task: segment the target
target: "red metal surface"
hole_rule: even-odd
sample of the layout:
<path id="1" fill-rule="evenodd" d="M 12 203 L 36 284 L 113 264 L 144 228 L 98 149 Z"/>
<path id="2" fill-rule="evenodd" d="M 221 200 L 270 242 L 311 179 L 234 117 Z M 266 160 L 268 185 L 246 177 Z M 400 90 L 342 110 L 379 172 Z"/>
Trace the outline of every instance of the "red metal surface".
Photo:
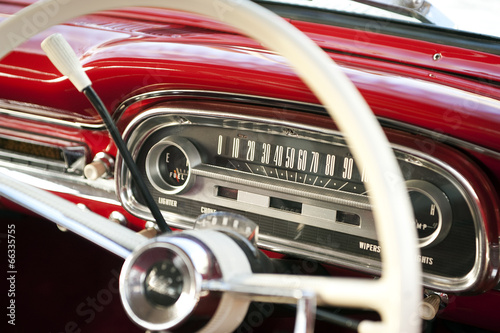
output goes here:
<path id="1" fill-rule="evenodd" d="M 500 291 L 490 291 L 490 292 L 476 296 L 457 296 L 451 295 L 448 306 L 440 313 L 440 318 L 461 322 L 473 326 L 478 327 L 496 332 L 500 332 L 500 328 L 498 324 L 498 310 L 500 303 Z"/>
<path id="2" fill-rule="evenodd" d="M 369 26 L 362 30 L 354 30 L 345 28 L 333 27 L 314 23 L 295 21 L 290 22 L 296 26 L 324 48 L 354 55 L 360 55 L 389 62 L 415 66 L 429 70 L 444 71 L 461 75 L 466 75 L 487 80 L 496 81 L 500 80 L 500 74 L 495 69 L 499 60 L 498 56 L 482 52 L 423 41 L 413 40 L 396 36 L 384 35 L 376 32 L 381 30 L 382 25 L 389 25 L 390 21 L 380 22 L 380 27 Z M 437 52 L 442 56 L 438 61 L 432 58 Z"/>
<path id="3" fill-rule="evenodd" d="M 127 98 L 138 93 L 169 89 L 196 89 L 248 94 L 316 103 L 316 99 L 280 56 L 264 50 L 256 43 L 237 34 L 226 26 L 193 15 L 143 9 L 112 12 L 75 19 L 65 25 L 52 28 L 24 44 L 0 62 L 0 107 L 15 110 L 26 110 L 43 118 L 54 117 L 71 123 L 100 124 L 99 118 L 84 97 L 75 90 L 68 80 L 62 78 L 41 51 L 40 42 L 51 33 L 59 32 L 66 36 L 80 57 L 95 87 L 109 108 L 113 110 Z M 374 33 L 293 21 L 294 25 L 306 33 L 330 53 L 356 85 L 378 116 L 421 127 L 500 152 L 500 73 L 498 69 L 500 57 L 479 52 Z M 85 142 L 91 151 L 89 158 L 101 150 L 116 153 L 106 132 L 59 125 L 1 115 L 0 126 L 62 139 Z M 500 305 L 500 297 L 498 291 L 472 297 L 452 297 L 442 317 L 497 331 L 496 314 Z M 474 187 L 483 201 L 489 201 L 490 211 L 484 213 L 490 235 L 499 234 L 494 225 L 499 213 L 495 187 L 483 186 L 487 175 L 498 188 L 500 165 L 497 159 L 464 149 L 476 161 L 460 164 L 461 171 L 475 180 Z M 113 210 L 121 208 L 65 195 L 71 201 L 84 203 L 94 211 L 106 216 Z M 291 113 L 281 113 L 274 116 L 323 126 L 325 119 Z M 0 13 L 15 13 L 26 0 L 0 4 Z M 455 154 L 440 148 L 440 157 L 453 160 Z M 137 229 L 144 223 L 122 211 Z M 476 163 L 485 171 L 485 176 L 476 172 Z M 443 57 L 437 62 L 431 58 L 437 52 Z M 124 118 L 120 124 L 122 131 L 130 118 Z"/>
<path id="4" fill-rule="evenodd" d="M 280 56 L 262 50 L 246 38 L 225 32 L 204 31 L 184 25 L 173 29 L 175 34 L 166 29 L 158 35 L 139 35 L 138 29 L 130 22 L 113 17 L 119 23 L 96 30 L 96 25 L 110 19 L 102 16 L 92 16 L 87 19 L 81 18 L 67 26 L 56 27 L 36 37 L 3 60 L 0 67 L 4 73 L 0 79 L 0 86 L 9 85 L 10 89 L 3 89 L 0 98 L 31 103 L 57 109 L 62 117 L 92 123 L 99 122 L 97 117 L 84 97 L 77 93 L 67 80 L 63 80 L 41 52 L 39 44 L 48 34 L 58 31 L 69 37 L 70 41 L 79 54 L 95 87 L 111 110 L 126 98 L 138 92 L 162 89 L 201 89 L 252 94 L 311 102 L 317 101 Z M 408 43 L 405 39 L 364 32 L 372 48 L 367 52 L 368 42 L 350 41 L 355 47 L 346 50 L 349 34 L 357 33 L 340 28 L 327 27 L 319 39 L 317 24 L 296 23 L 324 46 L 332 51 L 331 56 L 340 63 L 346 73 L 358 87 L 376 114 L 451 135 L 499 151 L 498 131 L 499 127 L 500 89 L 483 81 L 496 79 L 495 63 L 500 61 L 499 57 L 421 42 Z M 454 54 L 437 62 L 431 61 L 434 49 L 441 49 Z M 467 74 L 484 80 L 459 78 L 454 75 L 458 68 L 464 68 Z M 149 25 L 142 22 L 140 32 Z M 336 53 L 349 50 L 348 55 Z M 30 95 L 24 94 L 25 89 L 30 89 Z M 150 29 L 158 25 L 151 22 Z M 470 59 L 481 59 L 474 63 Z"/>

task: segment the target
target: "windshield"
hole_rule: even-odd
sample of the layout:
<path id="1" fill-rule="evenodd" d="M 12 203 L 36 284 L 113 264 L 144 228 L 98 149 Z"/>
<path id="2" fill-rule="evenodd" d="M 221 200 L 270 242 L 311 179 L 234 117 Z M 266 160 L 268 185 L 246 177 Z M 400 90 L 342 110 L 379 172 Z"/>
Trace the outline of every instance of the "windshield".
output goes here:
<path id="1" fill-rule="evenodd" d="M 429 24 L 433 24 L 442 27 L 498 37 L 500 37 L 500 26 L 497 21 L 500 13 L 500 0 L 269 0 L 271 1 L 312 7 L 329 9 L 379 17 L 412 22 L 419 22 Z"/>

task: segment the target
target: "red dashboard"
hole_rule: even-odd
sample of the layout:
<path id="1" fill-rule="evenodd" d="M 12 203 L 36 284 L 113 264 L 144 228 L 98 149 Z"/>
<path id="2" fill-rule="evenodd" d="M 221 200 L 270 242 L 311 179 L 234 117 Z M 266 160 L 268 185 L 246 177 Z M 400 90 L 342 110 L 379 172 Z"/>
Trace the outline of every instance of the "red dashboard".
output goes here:
<path id="1" fill-rule="evenodd" d="M 124 137 L 159 207 L 175 229 L 191 229 L 197 214 L 222 210 L 245 214 L 259 224 L 262 234 L 260 246 L 275 258 L 309 258 L 331 274 L 376 276 L 380 270 L 377 244 L 366 193 L 356 188 L 362 185 L 362 171 L 353 166 L 344 139 L 319 102 L 282 57 L 219 22 L 192 14 L 154 9 L 126 9 L 83 16 L 44 31 L 17 48 L 0 61 L 0 166 L 13 175 L 106 217 L 118 212 L 121 223 L 139 232 L 151 218 L 99 116 L 86 99 L 54 67 L 39 46 L 46 37 L 58 31 L 67 38 Z M 290 15 L 286 19 L 312 39 L 335 60 L 360 91 L 379 120 L 392 145 L 414 195 L 426 196 L 440 209 L 439 230 L 430 234 L 420 233 L 425 293 L 442 295 L 442 306 L 433 329 L 445 332 L 458 329 L 453 322 L 498 332 L 497 313 L 500 306 L 500 290 L 498 286 L 500 207 L 498 192 L 500 185 L 500 56 L 479 47 L 466 48 L 461 43 L 442 43 L 385 33 L 389 21 L 373 23 L 363 29 L 302 20 Z M 156 170 L 157 160 L 177 148 L 189 159 L 189 177 L 184 188 L 168 181 L 168 171 Z M 106 175 L 96 180 L 84 178 L 84 167 L 96 160 L 98 152 L 110 158 Z M 281 147 L 283 157 L 308 153 L 302 168 L 272 160 Z M 27 5 L 27 1 L 2 1 L 0 7 L 2 20 Z M 21 209 L 2 198 L 3 211 Z M 47 330 L 61 330 L 66 319 L 62 320 Z M 327 166 L 314 171 L 316 151 L 319 164 Z M 245 167 L 243 155 L 256 162 Z M 336 187 L 323 186 L 347 179 Z M 94 333 L 108 326 L 92 327 Z M 49 238 L 52 232 L 38 231 Z M 263 157 L 259 163 L 252 153 Z"/>

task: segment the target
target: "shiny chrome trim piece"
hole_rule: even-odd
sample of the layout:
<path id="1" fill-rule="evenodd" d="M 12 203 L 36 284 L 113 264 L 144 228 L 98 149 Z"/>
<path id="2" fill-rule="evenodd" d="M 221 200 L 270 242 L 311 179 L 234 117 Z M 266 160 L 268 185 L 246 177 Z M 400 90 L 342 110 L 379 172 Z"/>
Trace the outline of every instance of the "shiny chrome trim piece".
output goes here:
<path id="1" fill-rule="evenodd" d="M 134 248 L 135 248 L 147 239 L 131 230 L 118 225 L 97 214 L 87 210 L 81 210 L 75 205 L 63 199 L 56 195 L 22 182 L 16 180 L 10 176 L 11 171 L 2 169 L 0 173 L 0 194 L 4 197 L 41 216 L 63 227 L 68 229 L 109 251 L 123 258 L 127 258 Z"/>
<path id="2" fill-rule="evenodd" d="M 487 234 L 485 228 L 485 213 L 481 208 L 481 204 L 474 189 L 467 179 L 451 166 L 432 156 L 410 148 L 394 145 L 395 149 L 405 150 L 410 154 L 428 160 L 429 166 L 441 168 L 449 173 L 453 178 L 448 177 L 461 193 L 466 200 L 470 210 L 473 216 L 475 232 L 477 238 L 476 243 L 476 258 L 474 267 L 467 275 L 461 278 L 453 279 L 446 279 L 436 276 L 431 276 L 435 287 L 438 290 L 449 292 L 462 292 L 475 289 L 481 281 L 480 277 L 485 277 L 491 269 L 493 265 L 498 265 L 494 258 L 498 261 L 498 256 L 493 255 L 494 251 L 498 251 L 498 242 L 495 247 L 494 241 L 487 239 Z M 452 281 L 453 288 L 449 288 Z"/>
<path id="3" fill-rule="evenodd" d="M 65 174 L 43 170 L 21 165 L 16 165 L 14 170 L 12 163 L 6 163 L 0 160 L 0 167 L 5 168 L 6 172 L 13 178 L 18 180 L 48 191 L 60 193 L 69 194 L 86 199 L 119 206 L 121 205 L 117 198 L 114 179 L 101 179 L 94 181 L 90 181 L 80 176 Z"/>
<path id="4" fill-rule="evenodd" d="M 0 159 L 7 163 L 11 163 L 15 169 L 20 165 L 30 165 L 34 168 L 42 169 L 45 168 L 47 169 L 54 168 L 60 169 L 63 173 L 79 175 L 83 174 L 83 170 L 88 150 L 84 144 L 61 140 L 65 143 L 55 144 L 50 144 L 37 142 L 37 141 L 15 136 L 0 134 L 0 139 L 3 139 L 23 144 L 30 144 L 51 149 L 57 149 L 62 154 L 63 160 L 46 158 L 4 149 L 0 147 Z"/>
<path id="5" fill-rule="evenodd" d="M 4 150 L 0 149 L 0 167 L 9 170 L 10 176 L 21 181 L 45 190 L 55 192 L 67 194 L 82 198 L 109 204 L 117 206 L 121 205 L 117 198 L 114 179 L 100 179 L 91 181 L 83 177 L 83 172 L 85 161 L 88 155 L 88 147 L 82 143 L 60 139 L 55 144 L 45 143 L 39 143 L 33 140 L 27 139 L 10 134 L 1 134 L 0 137 L 16 140 L 20 142 L 32 143 L 60 149 L 65 161 L 52 160 Z"/>
<path id="6" fill-rule="evenodd" d="M 402 159 L 408 159 L 416 163 L 421 163 L 432 168 L 453 183 L 465 197 L 473 215 L 475 232 L 478 236 L 476 255 L 476 262 L 472 270 L 466 275 L 460 278 L 445 278 L 430 274 L 424 274 L 424 284 L 432 288 L 448 292 L 463 292 L 472 291 L 482 283 L 482 279 L 491 277 L 485 276 L 490 270 L 493 263 L 489 261 L 494 246 L 486 238 L 486 232 L 484 226 L 484 214 L 479 207 L 478 199 L 470 183 L 451 166 L 440 161 L 431 156 L 418 151 L 397 145 L 393 145 Z M 160 128 L 183 123 L 191 117 L 218 120 L 225 119 L 230 121 L 257 122 L 273 126 L 280 126 L 291 131 L 302 131 L 313 132 L 320 136 L 330 136 L 341 137 L 341 133 L 337 131 L 285 121 L 210 111 L 181 108 L 160 107 L 146 111 L 131 121 L 124 134 L 125 140 L 133 142 L 132 153 L 136 158 L 138 152 L 138 148 L 150 134 Z M 380 271 L 380 263 L 375 260 L 366 260 L 362 265 L 356 259 L 342 254 L 342 258 L 329 256 L 322 254 L 314 254 L 314 258 L 327 262 L 337 264 L 375 274 Z M 122 182 L 125 177 L 121 171 L 121 162 L 118 160 L 117 177 L 117 184 L 121 189 L 120 198 L 126 209 L 144 219 L 150 219 L 150 216 L 133 197 L 127 184 Z M 311 248 L 305 248 L 301 251 L 269 236 L 261 235 L 260 246 L 279 252 L 288 253 L 305 257 L 311 257 Z M 193 224 L 192 220 L 176 214 L 164 212 L 165 217 L 170 220 L 173 226 L 183 228 L 191 228 Z M 143 94 L 121 106 L 119 115 L 123 114 L 128 106 L 139 100 L 151 98 L 151 94 Z M 300 107 L 302 103 L 298 103 L 262 98 L 257 99 L 271 106 L 275 100 L 288 106 Z M 154 121 L 155 117 L 161 115 L 167 120 L 137 131 L 146 120 Z M 194 95 L 198 96 L 196 91 L 181 91 L 175 92 L 169 91 L 169 96 L 180 96 L 184 97 Z M 213 178 L 213 172 L 202 171 L 205 166 L 201 165 L 194 173 Z M 221 98 L 227 97 L 226 94 L 204 92 L 201 97 L 207 96 Z M 322 108 L 312 104 L 304 104 L 305 108 L 318 111 Z M 485 149 L 469 144 L 466 148 L 476 147 L 476 151 L 484 153 Z M 227 179 L 219 175 L 220 180 L 234 181 L 233 177 Z M 245 180 L 238 180 L 244 185 L 253 185 L 253 182 L 247 184 Z M 230 95 L 232 101 L 241 101 L 237 97 Z M 241 100 L 252 99 L 253 96 L 243 96 Z M 159 97 L 164 95 L 160 91 L 152 97 Z M 454 144 L 460 144 L 461 140 L 453 140 Z M 496 158 L 500 158 L 500 154 L 492 152 Z"/>
<path id="7" fill-rule="evenodd" d="M 147 157 L 146 164 L 148 167 L 146 170 L 147 176 L 153 187 L 160 192 L 168 194 L 174 194 L 181 193 L 188 189 L 192 185 L 195 180 L 195 175 L 191 170 L 201 163 L 201 158 L 198 153 L 198 152 L 191 142 L 183 138 L 175 138 L 169 137 L 163 139 L 154 145 L 150 150 Z M 159 159 L 163 151 L 170 146 L 176 147 L 186 157 L 187 163 L 186 167 L 188 171 L 185 182 L 179 186 L 174 186 L 168 183 L 161 175 L 159 168 Z"/>
<path id="8" fill-rule="evenodd" d="M 146 329 L 157 331 L 169 329 L 178 325 L 191 315 L 198 303 L 200 298 L 202 299 L 201 290 L 202 273 L 200 271 L 205 267 L 197 267 L 196 263 L 205 260 L 213 260 L 213 258 L 205 258 L 213 255 L 205 251 L 204 247 L 191 239 L 176 237 L 163 238 L 153 240 L 134 252 L 128 257 L 123 266 L 120 276 L 120 294 L 125 310 L 133 322 Z M 167 261 L 182 274 L 182 290 L 179 297 L 174 304 L 168 307 L 158 304 L 153 304 L 146 294 L 145 279 L 154 265 Z"/>
<path id="9" fill-rule="evenodd" d="M 219 328 L 225 327 L 231 331 L 235 330 L 247 312 L 250 298 L 245 295 L 235 295 L 236 290 L 227 293 L 223 290 L 210 289 L 210 282 L 216 281 L 228 286 L 233 277 L 251 276 L 252 272 L 246 252 L 230 237 L 213 229 L 208 229 L 191 232 L 173 233 L 161 235 L 137 248 L 125 262 L 120 275 L 120 295 L 126 312 L 135 323 L 148 330 L 165 332 L 178 329 L 190 331 L 210 327 L 210 331 L 217 332 Z M 146 287 L 147 277 L 156 266 L 165 270 L 163 277 L 170 272 L 176 273 L 178 283 L 182 281 L 177 299 L 155 300 L 148 296 Z M 163 290 L 173 283 L 164 283 L 161 276 L 156 279 L 161 294 L 171 295 Z M 177 272 L 170 270 L 174 267 Z"/>
<path id="10" fill-rule="evenodd" d="M 367 197 L 332 189 L 326 189 L 313 187 L 309 185 L 299 184 L 273 184 L 272 179 L 258 175 L 248 174 L 243 174 L 227 169 L 203 164 L 192 170 L 193 174 L 207 178 L 220 180 L 226 182 L 248 186 L 274 192 L 283 193 L 292 196 L 301 196 L 305 198 L 313 199 L 359 209 L 372 209 Z M 334 197 L 330 196 L 331 193 L 335 193 L 338 195 Z M 307 188 L 308 192 L 304 193 Z"/>
<path id="11" fill-rule="evenodd" d="M 261 215 L 262 216 L 271 217 L 295 223 L 299 225 L 318 227 L 339 232 L 350 233 L 362 237 L 376 239 L 376 234 L 373 217 L 369 208 L 362 209 L 348 204 L 333 204 L 327 201 L 318 201 L 320 197 L 315 197 L 309 198 L 305 195 L 301 195 L 300 191 L 290 194 L 282 188 L 275 186 L 268 189 L 261 189 L 258 193 L 254 184 L 259 184 L 259 182 L 252 182 L 244 186 L 236 186 L 231 180 L 227 182 L 215 177 L 199 177 L 197 184 L 197 193 L 188 193 L 182 197 L 196 201 L 207 202 L 207 206 L 215 205 Z M 334 214 L 328 218 L 312 218 L 304 212 L 298 213 L 280 210 L 269 207 L 263 207 L 255 202 L 251 204 L 236 200 L 227 199 L 208 195 L 216 186 L 237 187 L 238 191 L 249 192 L 255 195 L 260 195 L 268 198 L 275 197 L 281 199 L 300 202 L 303 207 L 309 205 L 318 209 L 334 210 L 336 214 L 338 210 L 354 212 L 362 218 L 362 228 L 335 221 L 336 215 Z M 325 195 L 320 198 L 330 198 Z M 313 188 L 308 189 L 304 188 L 304 190 L 313 190 Z"/>
<path id="12" fill-rule="evenodd" d="M 144 93 L 130 98 L 122 102 L 117 108 L 113 116 L 114 120 L 118 122 L 129 107 L 137 102 L 157 98 L 165 98 L 165 102 L 175 98 L 202 98 L 223 100 L 233 102 L 238 102 L 275 107 L 284 107 L 284 108 L 305 111 L 318 114 L 327 115 L 324 107 L 318 104 L 294 101 L 276 98 L 258 96 L 254 95 L 221 92 L 202 90 L 161 90 L 157 91 Z M 439 133 L 413 125 L 403 123 L 399 121 L 377 116 L 377 118 L 383 127 L 391 128 L 401 130 L 413 134 L 417 134 L 425 136 L 435 141 L 447 144 L 456 147 L 474 151 L 500 160 L 500 152 L 495 151 L 463 140 Z"/>
<path id="13" fill-rule="evenodd" d="M 389 128 L 398 130 L 413 134 L 421 135 L 434 141 L 456 147 L 476 152 L 481 154 L 487 156 L 500 160 L 500 152 L 496 151 L 474 144 L 468 142 L 463 140 L 439 133 L 435 132 L 431 130 L 404 123 L 390 119 L 379 117 L 377 117 L 379 121 L 384 128 Z"/>
<path id="14" fill-rule="evenodd" d="M 166 101 L 177 98 L 191 98 L 222 99 L 227 101 L 240 102 L 245 102 L 267 106 L 283 107 L 303 110 L 307 109 L 313 112 L 327 115 L 325 109 L 320 105 L 311 103 L 291 101 L 283 99 L 244 94 L 227 93 L 214 91 L 198 90 L 158 90 L 160 91 L 149 92 L 137 95 L 126 100 L 121 103 L 113 114 L 114 122 L 118 122 L 129 107 L 140 101 L 157 98 L 165 98 Z"/>
<path id="15" fill-rule="evenodd" d="M 207 290 L 214 291 L 227 292 L 240 294 L 243 297 L 247 297 L 256 302 L 291 304 L 296 304 L 296 316 L 294 329 L 294 333 L 305 333 L 314 332 L 314 325 L 316 314 L 317 297 L 315 293 L 308 290 L 284 288 L 280 289 L 272 287 L 258 286 L 239 283 L 227 283 L 217 280 L 212 280 L 202 282 L 202 288 Z"/>
<path id="16" fill-rule="evenodd" d="M 52 124 L 61 125 L 68 127 L 84 129 L 97 130 L 106 130 L 104 124 L 92 124 L 63 120 L 52 117 L 47 116 L 43 116 L 31 113 L 26 113 L 26 111 L 20 111 L 4 108 L 6 107 L 0 107 L 0 114 L 5 114 L 17 118 L 30 120 Z M 39 110 L 38 107 L 34 109 Z"/>

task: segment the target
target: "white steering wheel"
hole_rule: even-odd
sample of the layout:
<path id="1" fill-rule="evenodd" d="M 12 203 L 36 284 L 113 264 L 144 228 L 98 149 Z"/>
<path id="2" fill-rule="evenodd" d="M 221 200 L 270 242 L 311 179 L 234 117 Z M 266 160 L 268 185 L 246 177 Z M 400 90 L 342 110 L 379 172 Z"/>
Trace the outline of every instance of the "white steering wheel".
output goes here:
<path id="1" fill-rule="evenodd" d="M 358 165 L 367 170 L 370 182 L 366 184 L 369 190 L 382 251 L 382 276 L 377 280 L 340 279 L 321 277 L 292 277 L 258 274 L 245 277 L 237 282 L 271 288 L 295 288 L 316 293 L 318 305 L 328 305 L 369 308 L 378 311 L 383 319 L 379 322 L 363 321 L 358 328 L 362 332 L 419 332 L 420 326 L 417 310 L 421 297 L 421 268 L 417 260 L 417 243 L 412 211 L 404 181 L 393 153 L 377 121 L 364 100 L 352 83 L 323 51 L 301 32 L 273 13 L 247 0 L 69 0 L 46 0 L 35 3 L 0 23 L 0 59 L 16 47 L 37 33 L 75 17 L 99 11 L 134 6 L 166 8 L 196 13 L 222 21 L 260 42 L 267 48 L 277 52 L 286 58 L 297 73 L 321 101 L 344 134 Z M 25 28 L 26 23 L 38 27 L 39 31 Z"/>

